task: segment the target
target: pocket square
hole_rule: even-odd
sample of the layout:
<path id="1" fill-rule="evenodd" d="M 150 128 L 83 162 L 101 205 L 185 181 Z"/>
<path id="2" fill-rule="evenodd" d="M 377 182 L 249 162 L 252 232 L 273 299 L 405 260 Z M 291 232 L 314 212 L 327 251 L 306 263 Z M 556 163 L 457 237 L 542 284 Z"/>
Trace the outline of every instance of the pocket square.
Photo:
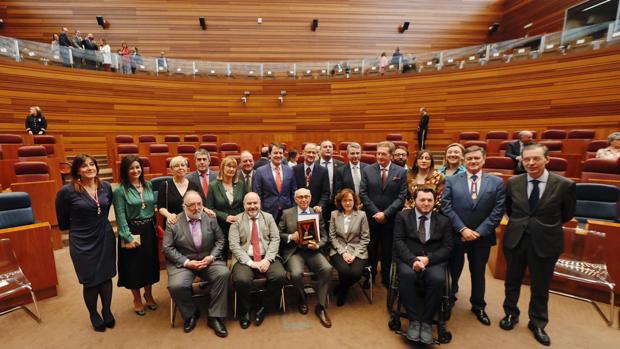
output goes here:
<path id="1" fill-rule="evenodd" d="M 394 176 L 392 179 L 392 181 L 396 181 L 400 180 L 400 177 Z"/>

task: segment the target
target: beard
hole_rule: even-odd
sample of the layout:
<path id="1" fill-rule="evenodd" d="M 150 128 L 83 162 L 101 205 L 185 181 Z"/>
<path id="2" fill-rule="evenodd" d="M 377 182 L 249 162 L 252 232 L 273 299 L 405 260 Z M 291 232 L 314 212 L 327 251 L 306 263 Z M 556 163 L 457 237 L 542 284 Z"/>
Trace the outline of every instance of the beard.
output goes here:
<path id="1" fill-rule="evenodd" d="M 402 167 L 404 167 L 406 165 L 406 161 L 404 160 L 400 160 L 400 159 L 398 160 L 393 160 L 394 163 Z"/>

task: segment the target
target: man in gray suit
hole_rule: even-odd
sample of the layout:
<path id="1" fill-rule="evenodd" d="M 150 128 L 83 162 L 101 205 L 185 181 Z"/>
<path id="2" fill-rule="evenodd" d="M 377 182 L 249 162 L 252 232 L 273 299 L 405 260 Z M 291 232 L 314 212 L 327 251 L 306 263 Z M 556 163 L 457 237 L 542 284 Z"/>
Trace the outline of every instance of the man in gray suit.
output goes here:
<path id="1" fill-rule="evenodd" d="M 387 287 L 389 280 L 390 267 L 392 260 L 392 236 L 394 219 L 397 213 L 402 210 L 407 192 L 407 171 L 391 162 L 395 147 L 392 142 L 386 141 L 378 143 L 376 153 L 377 163 L 365 167 L 362 171 L 362 180 L 360 190 L 360 198 L 368 218 L 370 229 L 370 241 L 368 249 L 373 280 L 377 270 L 378 259 L 381 259 L 381 273 L 383 286 Z"/>
<path id="2" fill-rule="evenodd" d="M 452 279 L 451 301 L 455 302 L 458 289 L 458 281 L 464 265 L 464 254 L 467 253 L 472 287 L 470 300 L 473 312 L 482 324 L 489 326 L 491 321 L 485 311 L 486 303 L 484 299 L 485 289 L 485 273 L 491 246 L 496 244 L 495 229 L 499 224 L 503 215 L 505 199 L 505 192 L 502 179 L 486 173 L 482 170 L 485 160 L 486 153 L 484 149 L 478 146 L 471 146 L 466 149 L 464 153 L 466 172 L 447 177 L 442 200 L 442 212 L 449 217 L 455 230 L 458 234 L 450 261 L 450 268 Z"/>
<path id="3" fill-rule="evenodd" d="M 522 151 L 522 162 L 526 173 L 509 178 L 506 188 L 506 211 L 509 221 L 504 234 L 504 251 L 507 263 L 505 286 L 505 298 L 503 306 L 506 315 L 500 322 L 500 327 L 505 330 L 511 330 L 518 322 L 520 312 L 518 306 L 521 285 L 526 267 L 529 271 L 531 295 L 528 313 L 530 320 L 527 326 L 533 333 L 536 340 L 543 345 L 550 345 L 550 338 L 544 330 L 548 322 L 548 306 L 549 288 L 555 265 L 564 248 L 564 234 L 562 225 L 574 217 L 576 204 L 575 183 L 567 178 L 551 173 L 545 167 L 549 161 L 548 148 L 540 144 L 532 144 L 524 147 Z"/>
<path id="4" fill-rule="evenodd" d="M 267 281 L 265 296 L 268 304 L 275 305 L 281 290 L 286 280 L 286 272 L 277 254 L 279 248 L 280 238 L 277 226 L 271 214 L 261 211 L 259 195 L 251 191 L 244 196 L 244 212 L 237 215 L 238 219 L 231 225 L 229 232 L 229 245 L 233 255 L 232 274 L 232 281 L 236 290 L 240 313 L 239 320 L 242 329 L 246 329 L 250 326 L 251 288 L 253 279 L 259 277 L 266 277 Z M 255 315 L 255 325 L 258 326 L 262 324 L 266 312 L 264 303 L 260 298 Z"/>
<path id="5" fill-rule="evenodd" d="M 196 170 L 186 176 L 189 181 L 194 182 L 197 186 L 201 188 L 202 194 L 205 200 L 207 200 L 209 183 L 217 179 L 217 173 L 210 171 L 209 167 L 210 161 L 210 155 L 208 151 L 202 148 L 195 152 L 194 156 L 195 160 Z"/>
<path id="6" fill-rule="evenodd" d="M 287 268 L 290 273 L 292 282 L 300 292 L 300 299 L 298 307 L 300 314 L 308 314 L 307 298 L 304 288 L 303 276 L 304 264 L 308 266 L 309 270 L 317 274 L 319 283 L 318 288 L 319 303 L 315 306 L 315 312 L 323 326 L 327 328 L 331 327 L 331 321 L 326 311 L 327 298 L 331 279 L 332 267 L 320 250 L 327 244 L 328 240 L 321 213 L 319 216 L 320 241 L 318 244 L 312 240 L 305 244 L 299 244 L 300 235 L 298 231 L 298 216 L 314 212 L 309 206 L 311 199 L 311 193 L 308 189 L 302 188 L 295 191 L 295 198 L 296 207 L 292 207 L 283 211 L 279 225 L 280 237 L 282 242 L 281 255 Z"/>
<path id="7" fill-rule="evenodd" d="M 222 251 L 224 246 L 225 238 L 215 218 L 211 218 L 203 212 L 202 200 L 200 195 L 196 191 L 188 190 L 183 198 L 184 212 L 177 216 L 177 223 L 167 226 L 163 242 L 163 251 L 167 259 L 168 289 L 172 298 L 177 305 L 184 320 L 184 329 L 186 333 L 193 330 L 200 315 L 199 310 L 192 298 L 192 283 L 196 275 L 208 282 L 209 294 L 208 326 L 214 329 L 216 335 L 224 338 L 228 335 L 224 322 L 227 315 L 228 279 L 230 274 L 225 262 L 221 260 Z"/>
<path id="8" fill-rule="evenodd" d="M 361 183 L 361 171 L 368 165 L 360 161 L 361 153 L 361 147 L 358 143 L 352 142 L 347 147 L 347 155 L 349 162 L 338 170 L 335 175 L 334 182 L 334 192 L 333 196 L 337 195 L 342 189 L 348 188 L 354 191 L 356 195 L 359 195 L 359 191 Z"/>

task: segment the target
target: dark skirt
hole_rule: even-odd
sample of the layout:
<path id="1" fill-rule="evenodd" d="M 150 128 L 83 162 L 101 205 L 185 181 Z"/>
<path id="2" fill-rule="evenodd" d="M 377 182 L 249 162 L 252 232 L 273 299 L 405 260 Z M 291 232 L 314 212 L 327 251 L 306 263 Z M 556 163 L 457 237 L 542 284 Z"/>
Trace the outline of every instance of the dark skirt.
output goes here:
<path id="1" fill-rule="evenodd" d="M 128 249 L 120 247 L 120 241 L 123 239 L 119 237 L 118 250 L 118 286 L 130 289 L 138 289 L 155 283 L 159 281 L 160 277 L 158 250 L 158 242 L 155 227 L 155 218 L 141 220 L 131 220 L 128 222 L 131 233 L 135 235 L 140 235 L 141 245 L 134 249 Z"/>

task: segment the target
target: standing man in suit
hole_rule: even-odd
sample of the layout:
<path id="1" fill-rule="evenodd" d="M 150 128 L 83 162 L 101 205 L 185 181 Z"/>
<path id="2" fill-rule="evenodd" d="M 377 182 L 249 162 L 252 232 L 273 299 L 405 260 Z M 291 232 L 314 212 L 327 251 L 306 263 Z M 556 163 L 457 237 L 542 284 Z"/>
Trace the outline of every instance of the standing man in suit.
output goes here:
<path id="1" fill-rule="evenodd" d="M 315 308 L 315 313 L 324 327 L 330 328 L 332 324 L 326 310 L 327 299 L 332 272 L 332 267 L 320 250 L 329 242 L 322 216 L 319 214 L 320 241 L 318 244 L 312 240 L 302 245 L 298 243 L 300 236 L 298 229 L 298 215 L 313 213 L 309 206 L 311 199 L 311 193 L 308 189 L 302 188 L 295 191 L 295 202 L 297 206 L 284 210 L 279 226 L 281 245 L 281 253 L 285 266 L 289 270 L 292 282 L 298 290 L 300 297 L 298 308 L 299 312 L 304 315 L 308 313 L 307 297 L 304 289 L 303 274 L 305 264 L 309 270 L 317 274 L 319 283 L 317 292 L 319 301 Z"/>
<path id="2" fill-rule="evenodd" d="M 348 188 L 353 190 L 358 197 L 361 183 L 361 171 L 368 165 L 360 161 L 361 153 L 361 146 L 357 143 L 350 143 L 347 147 L 347 156 L 349 161 L 347 165 L 341 166 L 336 173 L 334 181 L 335 181 L 334 186 L 335 195 L 343 189 Z"/>
<path id="3" fill-rule="evenodd" d="M 426 344 L 432 344 L 433 340 L 431 326 L 434 315 L 438 310 L 445 285 L 445 270 L 453 245 L 454 233 L 448 218 L 438 213 L 432 211 L 435 204 L 436 194 L 432 188 L 425 186 L 420 186 L 413 193 L 415 209 L 400 211 L 396 216 L 394 227 L 394 261 L 396 265 L 399 278 L 399 293 L 410 322 L 406 335 L 411 341 L 420 341 Z M 423 302 L 424 306 L 421 315 L 416 310 L 416 285 L 421 283 L 426 290 Z"/>
<path id="4" fill-rule="evenodd" d="M 417 134 L 419 150 L 425 149 L 427 135 L 428 133 L 428 127 L 430 119 L 426 107 L 420 107 L 420 119 L 419 124 L 417 130 Z"/>
<path id="5" fill-rule="evenodd" d="M 472 289 L 470 299 L 471 309 L 482 324 L 489 326 L 491 321 L 485 311 L 486 303 L 484 299 L 485 289 L 485 273 L 491 247 L 496 244 L 495 229 L 499 224 L 503 215 L 505 200 L 505 192 L 502 179 L 482 171 L 486 155 L 485 150 L 478 146 L 471 146 L 466 149 L 464 153 L 466 172 L 447 177 L 442 200 L 442 212 L 450 218 L 455 232 L 457 233 L 450 261 L 450 269 L 452 281 L 451 302 L 455 302 L 458 289 L 458 283 L 464 264 L 464 252 L 468 258 Z"/>
<path id="6" fill-rule="evenodd" d="M 317 163 L 327 169 L 329 178 L 329 184 L 330 194 L 329 203 L 326 208 L 323 212 L 323 218 L 326 223 L 326 229 L 329 230 L 329 225 L 331 213 L 335 208 L 333 201 L 335 194 L 334 179 L 338 170 L 344 166 L 344 163 L 341 161 L 333 158 L 334 144 L 329 140 L 323 140 L 320 145 L 320 159 L 317 160 Z"/>
<path id="7" fill-rule="evenodd" d="M 519 315 L 518 300 L 525 269 L 529 269 L 531 282 L 531 296 L 528 313 L 530 319 L 528 326 L 537 341 L 544 345 L 550 345 L 550 338 L 544 329 L 548 322 L 548 308 L 549 286 L 555 265 L 564 248 L 564 235 L 562 225 L 573 218 L 576 206 L 575 183 L 567 178 L 551 173 L 545 167 L 549 161 L 548 148 L 540 144 L 530 144 L 523 148 L 521 160 L 526 173 L 510 178 L 507 183 L 506 192 L 506 210 L 509 220 L 504 235 L 504 252 L 507 262 L 505 285 L 505 298 L 503 306 L 506 315 L 500 322 L 500 327 L 505 330 L 511 330 L 518 321 Z"/>
<path id="8" fill-rule="evenodd" d="M 265 146 L 261 148 L 261 157 L 254 165 L 254 169 L 258 169 L 258 168 L 263 166 L 269 164 L 269 147 Z"/>
<path id="9" fill-rule="evenodd" d="M 533 143 L 533 133 L 530 131 L 520 131 L 518 135 L 519 139 L 511 142 L 506 145 L 506 156 L 510 157 L 514 161 L 515 165 L 515 173 L 517 174 L 524 173 L 525 171 L 522 164 L 522 158 L 521 154 L 524 147 L 529 144 Z"/>
<path id="10" fill-rule="evenodd" d="M 240 213 L 236 221 L 231 226 L 229 233 L 229 242 L 233 257 L 232 268 L 232 281 L 237 293 L 240 313 L 239 320 L 242 329 L 247 329 L 250 324 L 250 311 L 252 303 L 251 289 L 253 278 L 266 277 L 267 281 L 266 291 L 264 295 L 266 302 L 261 298 L 258 302 L 254 320 L 256 326 L 261 326 L 266 312 L 265 303 L 269 306 L 274 306 L 278 303 L 280 291 L 286 280 L 286 272 L 277 254 L 279 249 L 280 239 L 278 228 L 272 216 L 268 213 L 261 210 L 259 196 L 251 191 L 244 196 L 244 212 Z"/>
<path id="11" fill-rule="evenodd" d="M 316 145 L 313 143 L 309 143 L 305 145 L 304 152 L 304 163 L 293 166 L 293 170 L 297 188 L 304 188 L 309 189 L 312 195 L 312 199 L 310 205 L 315 212 L 320 213 L 328 208 L 330 200 L 330 190 L 328 173 L 326 168 L 325 168 L 314 163 L 317 156 Z"/>
<path id="12" fill-rule="evenodd" d="M 196 171 L 190 173 L 185 177 L 191 182 L 192 182 L 201 189 L 201 193 L 205 200 L 204 204 L 206 204 L 206 198 L 207 200 L 209 189 L 209 182 L 217 180 L 217 173 L 215 173 L 209 169 L 210 159 L 210 155 L 208 151 L 202 148 L 197 150 L 194 155 L 196 168 Z"/>
<path id="13" fill-rule="evenodd" d="M 229 270 L 221 257 L 225 241 L 224 236 L 215 219 L 202 212 L 202 198 L 197 191 L 188 190 L 183 199 L 184 212 L 177 217 L 177 223 L 167 225 L 163 242 L 163 250 L 167 261 L 166 265 L 168 276 L 168 289 L 172 298 L 177 305 L 184 320 L 184 330 L 187 334 L 194 329 L 200 316 L 199 310 L 192 298 L 192 282 L 196 276 L 208 281 L 209 295 L 208 326 L 214 329 L 216 335 L 220 337 L 226 337 L 228 333 L 224 323 L 227 316 Z"/>
<path id="14" fill-rule="evenodd" d="M 252 185 L 254 178 L 255 173 L 254 166 L 254 162 L 252 154 L 248 151 L 242 151 L 240 155 L 240 168 L 238 172 L 238 179 L 244 183 L 244 188 L 246 193 L 252 192 Z"/>
<path id="15" fill-rule="evenodd" d="M 378 261 L 381 260 L 381 270 L 382 282 L 386 288 L 389 280 L 389 271 L 392 260 L 392 244 L 394 217 L 403 208 L 407 191 L 407 171 L 391 162 L 395 147 L 393 143 L 388 141 L 378 142 L 376 154 L 377 163 L 365 167 L 362 171 L 362 179 L 360 189 L 360 197 L 369 221 L 370 231 L 370 242 L 368 247 L 370 263 L 372 269 L 373 279 L 376 274 Z"/>
<path id="16" fill-rule="evenodd" d="M 259 195 L 263 210 L 271 214 L 274 218 L 278 223 L 283 210 L 292 207 L 294 202 L 294 193 L 297 188 L 292 169 L 288 166 L 282 166 L 283 152 L 283 146 L 279 143 L 271 143 L 269 147 L 270 160 L 269 164 L 258 168 L 255 174 L 253 184 L 253 191 Z"/>

